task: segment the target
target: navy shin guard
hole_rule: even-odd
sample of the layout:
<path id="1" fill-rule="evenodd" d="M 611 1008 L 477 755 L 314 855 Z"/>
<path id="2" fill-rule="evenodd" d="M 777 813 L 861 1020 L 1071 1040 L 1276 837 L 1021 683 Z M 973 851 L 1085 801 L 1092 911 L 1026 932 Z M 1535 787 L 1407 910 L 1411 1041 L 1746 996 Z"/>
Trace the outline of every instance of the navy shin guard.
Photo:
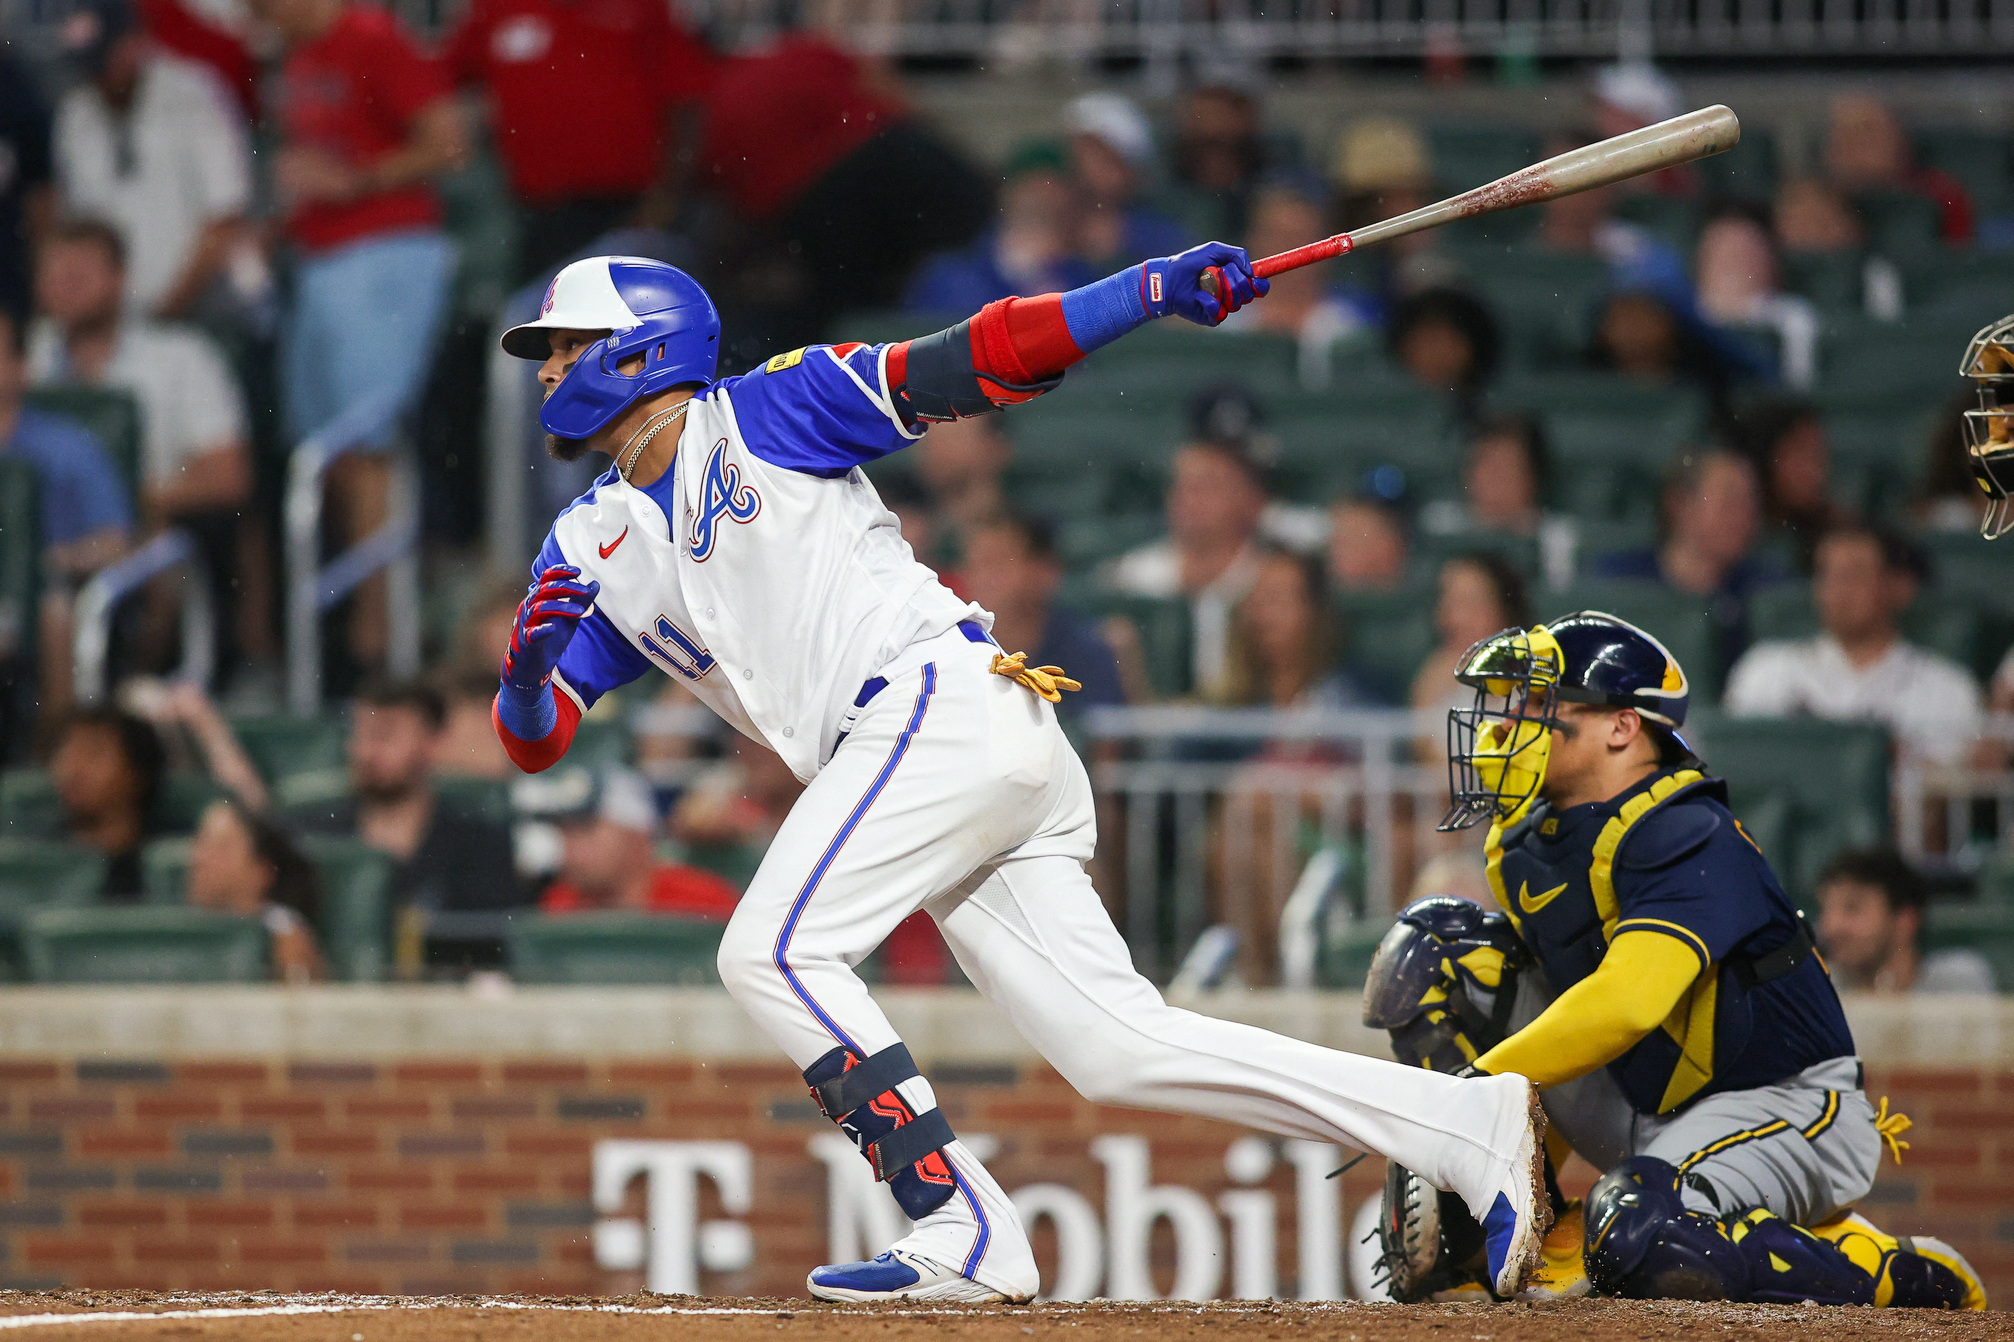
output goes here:
<path id="1" fill-rule="evenodd" d="M 904 1213 L 914 1221 L 943 1205 L 956 1191 L 956 1180 L 943 1150 L 955 1137 L 940 1109 L 932 1108 L 919 1115 L 895 1088 L 903 1082 L 920 1075 L 906 1047 L 900 1043 L 864 1059 L 844 1047 L 831 1049 L 803 1073 L 821 1112 L 835 1121 L 861 1150 L 879 1181 L 886 1182 Z"/>

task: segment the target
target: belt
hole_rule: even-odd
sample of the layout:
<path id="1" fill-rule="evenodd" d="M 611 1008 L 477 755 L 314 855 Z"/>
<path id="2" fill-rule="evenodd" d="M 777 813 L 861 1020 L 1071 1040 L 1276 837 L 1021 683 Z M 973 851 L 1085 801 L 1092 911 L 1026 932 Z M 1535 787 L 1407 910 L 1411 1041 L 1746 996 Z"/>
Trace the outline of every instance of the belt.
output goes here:
<path id="1" fill-rule="evenodd" d="M 852 705 L 857 709 L 863 708 L 888 686 L 888 679 L 875 675 L 864 682 Z M 956 627 L 968 641 L 977 644 L 991 644 L 993 640 L 985 629 L 975 621 L 968 619 L 959 622 Z M 833 743 L 835 751 L 850 733 L 850 729 L 840 732 Z"/>

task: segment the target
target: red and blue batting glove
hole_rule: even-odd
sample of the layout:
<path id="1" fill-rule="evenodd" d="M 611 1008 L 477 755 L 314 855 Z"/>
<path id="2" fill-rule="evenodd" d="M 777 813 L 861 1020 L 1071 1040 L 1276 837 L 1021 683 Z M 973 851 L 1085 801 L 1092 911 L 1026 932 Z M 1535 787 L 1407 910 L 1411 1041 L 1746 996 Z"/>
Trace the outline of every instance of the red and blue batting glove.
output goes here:
<path id="1" fill-rule="evenodd" d="M 1141 300 L 1148 316 L 1155 318 L 1173 314 L 1200 325 L 1215 327 L 1229 315 L 1269 291 L 1270 281 L 1255 275 L 1245 249 L 1220 242 L 1208 242 L 1171 257 L 1147 261 L 1140 270 Z M 1205 275 L 1215 278 L 1215 294 L 1203 283 Z"/>
<path id="2" fill-rule="evenodd" d="M 580 622 L 590 611 L 599 592 L 599 582 L 581 582 L 578 568 L 557 564 L 542 572 L 520 605 L 500 670 L 503 685 L 519 691 L 540 691 L 547 684 Z"/>

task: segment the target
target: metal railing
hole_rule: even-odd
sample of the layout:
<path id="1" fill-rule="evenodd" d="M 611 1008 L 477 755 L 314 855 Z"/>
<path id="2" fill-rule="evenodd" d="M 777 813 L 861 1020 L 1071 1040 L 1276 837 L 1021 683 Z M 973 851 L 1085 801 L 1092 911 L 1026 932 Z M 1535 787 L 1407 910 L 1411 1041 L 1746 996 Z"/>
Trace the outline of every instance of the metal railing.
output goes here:
<path id="1" fill-rule="evenodd" d="M 1895 769 L 1894 785 L 1897 848 L 1921 865 L 1963 873 L 1990 859 L 2014 863 L 2014 715 L 2002 714 L 1988 718 L 1985 736 L 2008 761 L 1972 759 L 1952 767 L 1905 760 Z"/>
<path id="2" fill-rule="evenodd" d="M 178 606 L 183 660 L 172 678 L 208 687 L 215 668 L 215 615 L 208 571 L 193 535 L 177 528 L 158 535 L 116 563 L 98 571 L 78 592 L 74 609 L 73 660 L 73 694 L 78 704 L 91 705 L 102 701 L 107 692 L 107 670 L 114 620 L 123 601 L 162 574 L 180 570 L 186 575 Z"/>
<path id="3" fill-rule="evenodd" d="M 958 57 L 1005 62 L 1065 59 L 1196 57 L 1207 64 L 1282 56 L 1418 55 L 1426 51 L 1645 59 L 1654 54 L 1753 56 L 1936 54 L 1970 56 L 2014 48 L 2014 0 L 1469 0 L 825 0 L 679 0 L 694 21 L 728 45 L 750 45 L 799 21 L 830 28 L 862 50 L 905 56 Z"/>
<path id="4" fill-rule="evenodd" d="M 394 677 L 416 676 L 420 667 L 420 590 L 418 566 L 419 477 L 409 449 L 401 442 L 388 447 L 391 472 L 386 519 L 381 526 L 324 565 L 321 558 L 326 477 L 332 465 L 348 452 L 385 446 L 398 416 L 398 406 L 380 401 L 361 404 L 295 448 L 289 459 L 284 518 L 288 599 L 286 623 L 287 692 L 290 711 L 306 715 L 318 711 L 322 698 L 321 617 L 369 577 L 382 570 L 386 573 L 387 669 Z"/>
<path id="5" fill-rule="evenodd" d="M 1293 944 L 1291 929 L 1309 924 L 1338 889 L 1356 915 L 1381 926 L 1404 900 L 1415 874 L 1438 853 L 1480 844 L 1434 830 L 1446 804 L 1446 772 L 1438 754 L 1445 723 L 1439 714 L 1372 710 L 1313 712 L 1152 707 L 1097 709 L 1086 715 L 1087 755 L 1099 808 L 1101 878 L 1124 906 L 1118 918 L 1143 972 L 1164 975 L 1208 927 L 1222 924 L 1237 930 L 1247 966 L 1264 980 L 1281 971 L 1305 979 L 1312 950 Z M 1303 912 L 1287 918 L 1298 896 Z"/>

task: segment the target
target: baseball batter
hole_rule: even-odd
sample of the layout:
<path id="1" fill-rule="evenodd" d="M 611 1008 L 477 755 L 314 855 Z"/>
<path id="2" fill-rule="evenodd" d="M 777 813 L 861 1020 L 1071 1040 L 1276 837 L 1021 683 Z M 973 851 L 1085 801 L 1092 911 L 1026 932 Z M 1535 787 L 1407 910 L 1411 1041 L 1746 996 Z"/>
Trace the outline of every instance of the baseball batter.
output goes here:
<path id="1" fill-rule="evenodd" d="M 1209 326 L 1268 289 L 1241 249 L 1215 243 L 1134 267 L 1069 294 L 999 301 L 948 330 L 900 344 L 815 346 L 779 355 L 751 374 L 717 380 L 718 314 L 698 283 L 663 263 L 615 256 L 579 261 L 556 277 L 537 320 L 503 335 L 507 352 L 539 361 L 550 450 L 564 459 L 599 450 L 615 464 L 555 521 L 515 624 L 494 709 L 496 731 L 521 769 L 539 771 L 562 757 L 582 714 L 604 693 L 653 671 L 676 678 L 744 735 L 775 750 L 807 784 L 726 929 L 718 960 L 723 983 L 801 1069 L 821 1109 L 847 1132 L 914 1222 L 913 1232 L 871 1261 L 815 1269 L 808 1288 L 821 1299 L 1027 1300 L 1039 1286 L 1027 1236 L 1002 1188 L 956 1137 L 912 1057 L 853 969 L 912 911 L 928 909 L 968 977 L 1079 1091 L 1101 1102 L 1198 1114 L 1275 1133 L 1381 1152 L 1458 1197 L 1486 1231 L 1490 1284 L 1508 1297 L 1534 1262 L 1551 1217 L 1543 1187 L 1542 1118 L 1526 1078 L 1461 1079 L 1335 1051 L 1173 1008 L 1135 970 L 1084 869 L 1095 843 L 1091 787 L 1050 706 L 1072 682 L 994 645 L 989 612 L 955 597 L 912 554 L 860 465 L 908 446 L 934 421 L 994 412 L 1052 390 L 1085 353 L 1167 313 Z"/>

